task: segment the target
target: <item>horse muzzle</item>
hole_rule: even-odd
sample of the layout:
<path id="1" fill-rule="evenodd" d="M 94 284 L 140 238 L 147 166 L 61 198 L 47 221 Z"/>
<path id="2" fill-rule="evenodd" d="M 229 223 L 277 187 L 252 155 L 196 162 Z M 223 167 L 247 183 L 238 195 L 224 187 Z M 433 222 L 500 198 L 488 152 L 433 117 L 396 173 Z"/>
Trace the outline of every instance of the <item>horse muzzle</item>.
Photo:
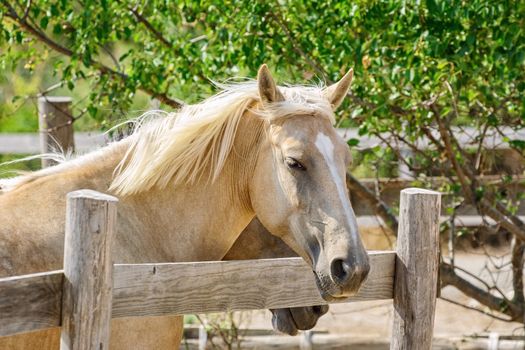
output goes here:
<path id="1" fill-rule="evenodd" d="M 335 301 L 339 299 L 344 299 L 357 294 L 360 288 L 366 279 L 370 270 L 370 266 L 367 254 L 358 259 L 347 259 L 339 257 L 333 258 L 330 262 L 328 271 L 324 272 L 315 272 L 317 285 L 324 300 L 329 301 Z"/>
<path id="2" fill-rule="evenodd" d="M 320 317 L 327 313 L 328 309 L 328 305 L 318 305 L 314 306 L 310 306 L 289 308 L 277 309 L 269 309 L 272 313 L 272 324 L 274 329 L 280 332 L 290 335 L 296 335 L 299 330 L 308 330 L 314 327 Z"/>

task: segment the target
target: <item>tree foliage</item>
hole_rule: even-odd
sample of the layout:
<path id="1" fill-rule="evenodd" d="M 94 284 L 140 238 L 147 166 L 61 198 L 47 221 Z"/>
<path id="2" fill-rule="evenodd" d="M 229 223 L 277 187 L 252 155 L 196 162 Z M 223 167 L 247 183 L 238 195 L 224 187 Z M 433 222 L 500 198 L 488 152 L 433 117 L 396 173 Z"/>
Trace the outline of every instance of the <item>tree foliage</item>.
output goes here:
<path id="1" fill-rule="evenodd" d="M 492 123 L 514 118 L 525 119 L 525 103 L 520 97 L 525 89 L 523 69 L 525 60 L 524 3 L 519 1 L 427 1 L 423 3 L 408 1 L 305 2 L 217 1 L 82 1 L 51 0 L 25 1 L 2 0 L 0 8 L 2 54 L 0 59 L 2 70 L 18 68 L 20 61 L 30 71 L 39 60 L 52 58 L 56 77 L 73 90 L 78 79 L 88 79 L 91 84 L 90 98 L 92 115 L 98 106 L 116 104 L 125 108 L 139 89 L 176 108 L 178 99 L 193 102 L 209 92 L 209 79 L 219 80 L 240 75 L 254 76 L 259 64 L 268 63 L 286 80 L 299 82 L 334 81 L 348 66 L 357 69 L 352 117 L 364 116 L 363 132 L 370 128 L 391 128 L 394 121 L 398 127 L 411 118 L 398 118 L 410 113 L 414 123 L 428 116 L 422 103 L 444 92 L 443 82 L 448 82 L 457 94 L 458 108 L 467 116 L 491 118 Z"/>

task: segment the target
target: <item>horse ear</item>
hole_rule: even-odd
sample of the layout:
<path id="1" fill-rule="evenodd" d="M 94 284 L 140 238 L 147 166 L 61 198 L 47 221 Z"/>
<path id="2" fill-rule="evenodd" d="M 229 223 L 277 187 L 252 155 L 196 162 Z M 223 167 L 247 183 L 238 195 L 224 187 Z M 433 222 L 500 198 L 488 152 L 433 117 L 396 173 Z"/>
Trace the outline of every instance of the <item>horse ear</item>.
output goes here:
<path id="1" fill-rule="evenodd" d="M 323 91 L 323 95 L 328 99 L 332 106 L 334 110 L 337 109 L 344 99 L 350 87 L 353 77 L 353 69 L 350 69 L 345 75 L 344 77 L 340 79 L 337 83 L 335 83 L 330 86 L 326 87 Z"/>
<path id="2" fill-rule="evenodd" d="M 284 101 L 284 97 L 283 96 L 276 85 L 272 76 L 266 64 L 263 64 L 259 69 L 257 78 L 258 84 L 259 94 L 261 99 L 263 103 L 270 103 Z"/>

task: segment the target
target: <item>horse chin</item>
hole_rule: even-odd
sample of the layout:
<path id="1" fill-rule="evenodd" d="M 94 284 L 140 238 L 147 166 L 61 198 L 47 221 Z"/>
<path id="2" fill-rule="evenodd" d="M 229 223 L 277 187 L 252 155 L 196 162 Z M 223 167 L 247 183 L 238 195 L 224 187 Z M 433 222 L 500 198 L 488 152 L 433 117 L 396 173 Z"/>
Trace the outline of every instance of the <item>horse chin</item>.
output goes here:
<path id="1" fill-rule="evenodd" d="M 359 286 L 350 291 L 343 292 L 340 287 L 333 284 L 329 277 L 324 275 L 320 273 L 314 273 L 316 283 L 322 299 L 330 303 L 333 302 L 343 302 L 352 296 L 356 295 L 359 289 Z"/>
<path id="2" fill-rule="evenodd" d="M 307 330 L 311 329 L 316 325 L 319 318 L 328 312 L 328 305 L 318 305 L 314 306 L 296 307 L 292 308 L 276 309 L 271 310 L 273 315 L 272 318 L 272 324 L 275 330 L 290 335 L 296 335 L 299 330 Z"/>
<path id="3" fill-rule="evenodd" d="M 271 310 L 272 314 L 272 325 L 275 330 L 292 336 L 297 335 L 298 331 L 298 328 L 289 309 L 285 308 L 286 309 L 275 309 Z"/>
<path id="4" fill-rule="evenodd" d="M 330 303 L 344 302 L 351 296 L 334 296 L 324 292 L 322 291 L 320 292 L 322 299 Z"/>

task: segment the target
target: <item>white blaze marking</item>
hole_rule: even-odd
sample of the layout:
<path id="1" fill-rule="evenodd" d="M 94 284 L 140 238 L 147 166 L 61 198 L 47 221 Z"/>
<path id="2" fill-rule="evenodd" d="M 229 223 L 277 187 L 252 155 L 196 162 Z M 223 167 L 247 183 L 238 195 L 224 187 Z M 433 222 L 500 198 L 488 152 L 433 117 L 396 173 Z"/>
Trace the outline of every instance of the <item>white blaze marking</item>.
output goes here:
<path id="1" fill-rule="evenodd" d="M 357 234 L 357 224 L 354 213 L 347 196 L 344 183 L 336 167 L 334 155 L 334 145 L 329 137 L 323 133 L 319 132 L 316 138 L 315 144 L 319 151 L 323 156 L 327 164 L 337 189 L 338 194 L 348 223 L 354 234 Z"/>

